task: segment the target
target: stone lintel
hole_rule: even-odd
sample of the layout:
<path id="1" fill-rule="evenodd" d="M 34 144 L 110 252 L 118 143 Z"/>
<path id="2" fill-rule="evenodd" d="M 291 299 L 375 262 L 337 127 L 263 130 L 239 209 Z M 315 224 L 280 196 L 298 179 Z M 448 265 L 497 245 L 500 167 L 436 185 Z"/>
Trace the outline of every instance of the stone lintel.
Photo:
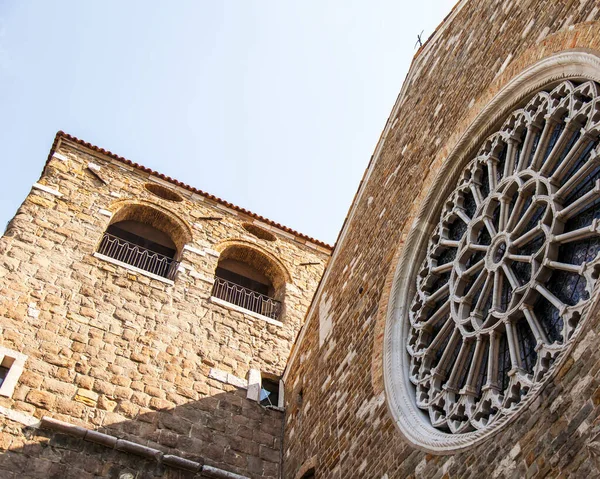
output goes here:
<path id="1" fill-rule="evenodd" d="M 226 384 L 229 384 L 242 389 L 247 389 L 248 383 L 246 380 L 221 370 L 217 368 L 211 368 L 209 374 L 210 378 Z"/>
<path id="2" fill-rule="evenodd" d="M 186 251 L 189 251 L 196 254 L 201 256 L 205 256 L 206 253 L 203 251 L 188 244 L 187 244 L 182 248 Z"/>
<path id="3" fill-rule="evenodd" d="M 0 414 L 15 422 L 31 427 L 35 427 L 39 425 L 40 421 L 35 417 L 25 413 L 4 407 L 0 405 Z"/>

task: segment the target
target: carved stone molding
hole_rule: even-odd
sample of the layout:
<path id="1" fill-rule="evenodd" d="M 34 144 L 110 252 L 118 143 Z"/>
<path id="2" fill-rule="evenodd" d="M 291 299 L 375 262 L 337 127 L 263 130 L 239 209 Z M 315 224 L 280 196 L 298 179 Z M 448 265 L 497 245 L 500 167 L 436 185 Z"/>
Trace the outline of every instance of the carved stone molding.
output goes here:
<path id="1" fill-rule="evenodd" d="M 600 434 L 597 434 L 586 444 L 590 458 L 597 469 L 600 471 Z"/>
<path id="2" fill-rule="evenodd" d="M 581 252 L 566 250 L 564 245 L 600 235 L 596 219 L 574 221 L 600 197 L 600 183 L 581 187 L 595 179 L 598 158 L 599 98 L 600 58 L 590 51 L 567 51 L 548 57 L 516 76 L 489 104 L 466 131 L 441 168 L 409 234 L 393 282 L 387 314 L 384 348 L 384 378 L 389 411 L 404 437 L 416 447 L 435 453 L 454 453 L 489 437 L 519 415 L 533 400 L 564 361 L 576 340 L 593 295 L 598 266 L 595 248 L 580 262 Z M 547 282 L 562 275 L 569 278 L 564 288 Z M 545 313 L 534 309 L 543 301 L 550 304 Z"/>

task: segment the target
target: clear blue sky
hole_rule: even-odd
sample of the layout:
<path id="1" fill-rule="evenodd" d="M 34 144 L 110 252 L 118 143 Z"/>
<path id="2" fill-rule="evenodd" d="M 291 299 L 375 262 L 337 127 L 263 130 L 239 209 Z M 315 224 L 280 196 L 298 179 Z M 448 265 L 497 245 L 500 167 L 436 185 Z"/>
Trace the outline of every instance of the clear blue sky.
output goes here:
<path id="1" fill-rule="evenodd" d="M 52 1 L 0 0 L 0 172 L 0 233 L 38 178 L 57 130 L 64 131 L 321 240 L 333 244 L 412 60 L 417 33 L 429 36 L 453 6 L 455 0 L 356 0 L 122 1 Z"/>

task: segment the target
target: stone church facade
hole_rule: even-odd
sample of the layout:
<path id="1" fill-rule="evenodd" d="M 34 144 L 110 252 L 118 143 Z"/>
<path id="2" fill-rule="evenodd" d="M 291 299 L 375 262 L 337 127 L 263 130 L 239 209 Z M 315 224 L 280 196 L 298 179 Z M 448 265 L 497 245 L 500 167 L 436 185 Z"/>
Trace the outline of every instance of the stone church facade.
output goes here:
<path id="1" fill-rule="evenodd" d="M 597 258 L 596 197 L 598 135 L 596 109 L 600 69 L 600 5 L 593 1 L 471 1 L 460 2 L 416 55 L 360 187 L 302 331 L 286 367 L 286 425 L 283 456 L 284 477 L 297 478 L 314 468 L 318 477 L 406 478 L 410 477 L 595 477 L 600 473 L 596 461 L 600 412 L 597 287 L 595 283 Z M 301 406 L 293 397 L 301 392 Z"/>
<path id="2" fill-rule="evenodd" d="M 591 0 L 460 1 L 416 55 L 334 248 L 63 133 L 58 134 L 43 172 L 0 241 L 0 417 L 0 477 L 188 477 L 383 478 L 428 477 L 594 477 L 600 473 L 600 371 L 598 294 L 600 227 L 600 4 Z"/>

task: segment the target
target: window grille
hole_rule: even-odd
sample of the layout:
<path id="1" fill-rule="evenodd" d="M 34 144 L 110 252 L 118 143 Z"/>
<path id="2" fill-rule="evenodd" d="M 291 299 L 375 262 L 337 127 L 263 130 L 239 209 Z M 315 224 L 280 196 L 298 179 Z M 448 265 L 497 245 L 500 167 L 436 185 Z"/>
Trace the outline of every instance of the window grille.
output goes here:
<path id="1" fill-rule="evenodd" d="M 240 307 L 273 319 L 278 319 L 281 312 L 281 303 L 278 301 L 266 295 L 257 292 L 222 278 L 216 276 L 212 292 L 212 296 L 223 300 Z"/>
<path id="2" fill-rule="evenodd" d="M 169 257 L 138 245 L 108 233 L 105 232 L 98 249 L 98 253 L 148 272 L 169 279 L 173 281 L 180 263 Z"/>

